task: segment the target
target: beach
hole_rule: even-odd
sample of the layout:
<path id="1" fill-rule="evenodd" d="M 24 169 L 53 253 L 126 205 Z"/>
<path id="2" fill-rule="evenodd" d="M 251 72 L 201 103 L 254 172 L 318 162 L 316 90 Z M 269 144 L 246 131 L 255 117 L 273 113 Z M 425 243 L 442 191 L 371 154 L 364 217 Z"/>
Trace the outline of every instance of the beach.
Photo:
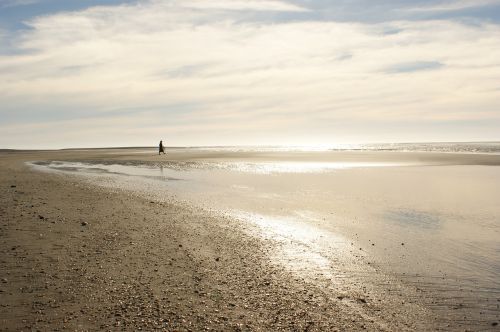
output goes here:
<path id="1" fill-rule="evenodd" d="M 499 154 L 373 151 L 268 151 L 209 149 L 167 149 L 167 156 L 158 156 L 153 149 L 92 149 L 49 151 L 5 151 L 0 153 L 1 227 L 1 330 L 139 330 L 193 331 L 204 330 L 415 331 L 498 330 L 500 296 L 498 255 L 500 160 Z"/>

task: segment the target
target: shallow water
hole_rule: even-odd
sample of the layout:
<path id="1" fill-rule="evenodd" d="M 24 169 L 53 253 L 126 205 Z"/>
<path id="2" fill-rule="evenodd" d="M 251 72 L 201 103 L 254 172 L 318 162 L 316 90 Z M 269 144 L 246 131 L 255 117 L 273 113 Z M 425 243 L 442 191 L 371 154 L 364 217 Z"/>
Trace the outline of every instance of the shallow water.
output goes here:
<path id="1" fill-rule="evenodd" d="M 355 264 L 370 264 L 368 270 L 381 271 L 416 287 L 424 293 L 429 305 L 435 309 L 468 321 L 472 325 L 498 319 L 500 296 L 500 166 L 452 165 L 429 166 L 412 161 L 342 161 L 328 162 L 283 160 L 277 157 L 275 161 L 244 160 L 232 160 L 226 157 L 187 163 L 172 161 L 153 164 L 149 163 L 113 161 L 100 162 L 59 162 L 41 163 L 37 166 L 56 171 L 78 173 L 99 183 L 141 191 L 155 192 L 159 198 L 170 193 L 180 199 L 258 226 L 260 235 L 281 243 L 273 258 L 297 273 L 313 278 L 319 275 L 335 280 L 339 265 L 353 269 L 363 269 Z"/>

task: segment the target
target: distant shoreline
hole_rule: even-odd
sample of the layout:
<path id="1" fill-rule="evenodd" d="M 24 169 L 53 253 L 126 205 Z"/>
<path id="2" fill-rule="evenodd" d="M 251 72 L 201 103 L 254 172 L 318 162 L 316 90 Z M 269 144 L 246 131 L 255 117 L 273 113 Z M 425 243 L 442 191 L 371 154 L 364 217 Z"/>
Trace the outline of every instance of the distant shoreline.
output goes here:
<path id="1" fill-rule="evenodd" d="M 234 149 L 263 149 L 261 150 L 274 149 L 312 151 L 318 150 L 327 151 L 402 151 L 396 147 L 426 146 L 481 145 L 481 144 L 488 145 L 497 144 L 500 150 L 500 140 L 498 141 L 439 141 L 417 142 L 390 142 L 368 143 L 346 143 L 326 145 L 234 145 L 210 145 L 188 146 L 164 146 L 168 149 Z M 0 152 L 33 152 L 56 151 L 113 150 L 155 149 L 157 149 L 156 145 L 151 146 L 120 146 L 98 147 L 54 148 L 27 149 L 19 148 L 0 148 Z M 433 152 L 426 150 L 422 150 L 422 152 Z"/>

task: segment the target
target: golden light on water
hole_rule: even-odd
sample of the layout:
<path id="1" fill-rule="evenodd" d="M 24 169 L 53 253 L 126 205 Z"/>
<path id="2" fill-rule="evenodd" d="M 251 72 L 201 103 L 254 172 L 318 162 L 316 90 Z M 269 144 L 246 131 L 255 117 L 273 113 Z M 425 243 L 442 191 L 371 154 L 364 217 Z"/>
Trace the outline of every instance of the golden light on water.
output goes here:
<path id="1" fill-rule="evenodd" d="M 229 168 L 237 171 L 261 174 L 282 173 L 310 173 L 325 172 L 345 169 L 354 168 L 382 167 L 395 166 L 401 166 L 405 164 L 399 163 L 369 162 L 303 162 L 287 161 L 285 162 L 278 161 L 274 162 L 244 163 L 233 163 Z"/>

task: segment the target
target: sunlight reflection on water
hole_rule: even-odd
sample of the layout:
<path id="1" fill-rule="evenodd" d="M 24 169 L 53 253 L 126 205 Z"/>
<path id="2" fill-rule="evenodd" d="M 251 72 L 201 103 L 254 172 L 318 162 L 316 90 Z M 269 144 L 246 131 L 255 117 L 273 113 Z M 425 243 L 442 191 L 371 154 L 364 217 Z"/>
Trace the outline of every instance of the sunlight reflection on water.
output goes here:
<path id="1" fill-rule="evenodd" d="M 401 164 L 391 163 L 356 162 L 267 162 L 251 163 L 244 162 L 240 163 L 234 163 L 228 164 L 228 168 L 235 171 L 255 173 L 260 174 L 283 173 L 315 173 L 332 171 L 352 168 L 375 167 L 402 166 Z"/>
<path id="2" fill-rule="evenodd" d="M 301 219 L 297 219 L 287 216 L 271 216 L 234 210 L 230 214 L 235 218 L 242 221 L 251 223 L 258 226 L 261 236 L 279 243 L 277 250 L 271 258 L 292 271 L 311 278 L 322 277 L 333 279 L 335 277 L 331 259 L 324 254 L 327 252 L 346 253 L 348 242 L 345 238 L 333 233 L 321 231 L 317 227 L 301 222 Z M 325 243 L 329 245 L 325 249 Z"/>
<path id="3" fill-rule="evenodd" d="M 131 165 L 88 163 L 79 162 L 54 161 L 43 165 L 49 168 L 59 170 L 117 174 L 137 176 L 158 176 L 173 175 L 172 173 L 180 174 L 184 171 L 191 171 L 195 170 L 208 171 L 211 169 L 217 169 L 234 171 L 247 173 L 262 174 L 285 173 L 321 173 L 354 168 L 390 167 L 405 166 L 410 164 L 394 163 L 370 162 L 301 162 L 287 161 L 265 162 L 230 162 L 214 163 L 208 166 L 201 163 L 196 163 L 186 167 L 182 165 L 184 167 L 166 167 L 154 165 Z"/>

